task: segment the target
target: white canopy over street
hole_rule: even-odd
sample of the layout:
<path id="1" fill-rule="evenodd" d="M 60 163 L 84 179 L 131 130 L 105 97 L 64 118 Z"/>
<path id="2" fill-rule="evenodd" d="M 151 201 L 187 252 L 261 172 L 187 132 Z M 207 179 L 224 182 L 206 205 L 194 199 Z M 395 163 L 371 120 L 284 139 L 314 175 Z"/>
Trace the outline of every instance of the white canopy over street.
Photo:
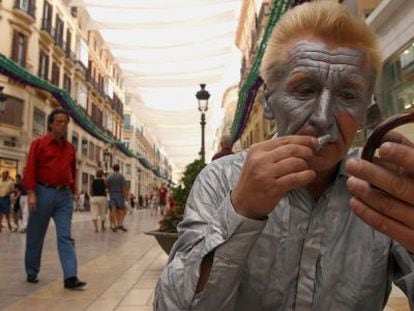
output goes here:
<path id="1" fill-rule="evenodd" d="M 92 19 L 88 29 L 99 30 L 106 42 L 107 47 L 112 53 L 123 70 L 127 89 L 131 96 L 131 108 L 143 125 L 153 133 L 172 164 L 176 174 L 182 171 L 184 167 L 198 157 L 201 145 L 200 114 L 197 108 L 196 92 L 200 89 L 199 83 L 207 83 L 206 89 L 211 93 L 207 115 L 206 140 L 206 159 L 210 159 L 216 130 L 222 117 L 221 104 L 223 93 L 228 87 L 237 83 L 239 79 L 240 54 L 235 45 L 235 36 L 241 0 L 73 0 L 70 5 L 85 5 Z"/>

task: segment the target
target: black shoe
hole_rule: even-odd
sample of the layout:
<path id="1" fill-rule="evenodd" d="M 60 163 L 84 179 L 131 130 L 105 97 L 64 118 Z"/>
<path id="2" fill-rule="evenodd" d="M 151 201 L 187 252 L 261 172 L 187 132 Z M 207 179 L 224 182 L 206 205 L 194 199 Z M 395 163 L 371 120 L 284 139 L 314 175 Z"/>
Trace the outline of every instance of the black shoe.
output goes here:
<path id="1" fill-rule="evenodd" d="M 123 226 L 118 226 L 118 229 L 123 231 L 125 232 L 129 231 Z"/>
<path id="2" fill-rule="evenodd" d="M 113 227 L 115 228 L 111 228 L 112 232 L 117 232 L 117 227 Z"/>
<path id="3" fill-rule="evenodd" d="M 86 289 L 88 283 L 80 281 L 77 277 L 69 277 L 71 278 L 65 279 L 64 283 L 64 287 L 65 289 L 76 290 L 82 290 Z"/>
<path id="4" fill-rule="evenodd" d="M 26 280 L 28 283 L 32 283 L 34 284 L 38 283 L 39 280 L 38 279 L 36 275 L 28 275 Z"/>

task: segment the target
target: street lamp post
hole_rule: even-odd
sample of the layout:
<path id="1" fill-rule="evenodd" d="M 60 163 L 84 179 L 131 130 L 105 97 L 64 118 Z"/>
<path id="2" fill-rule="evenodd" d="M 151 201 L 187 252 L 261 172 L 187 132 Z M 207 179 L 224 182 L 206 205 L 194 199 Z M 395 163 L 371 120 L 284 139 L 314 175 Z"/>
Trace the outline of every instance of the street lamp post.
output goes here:
<path id="1" fill-rule="evenodd" d="M 208 100 L 210 96 L 209 92 L 205 89 L 206 84 L 200 84 L 201 90 L 200 90 L 196 93 L 196 97 L 198 101 L 198 108 L 201 113 L 201 119 L 200 123 L 201 127 L 201 150 L 200 152 L 202 163 L 205 163 L 205 128 L 206 122 L 205 113 L 208 109 Z"/>

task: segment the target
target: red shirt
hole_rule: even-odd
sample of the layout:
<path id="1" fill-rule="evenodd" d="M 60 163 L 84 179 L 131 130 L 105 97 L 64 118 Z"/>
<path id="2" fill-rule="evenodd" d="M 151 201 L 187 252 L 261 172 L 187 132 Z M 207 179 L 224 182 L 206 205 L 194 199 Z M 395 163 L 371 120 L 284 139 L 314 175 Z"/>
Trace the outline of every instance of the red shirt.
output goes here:
<path id="1" fill-rule="evenodd" d="M 50 133 L 33 141 L 31 145 L 28 157 L 24 174 L 24 185 L 27 190 L 35 190 L 37 181 L 52 186 L 62 186 L 66 185 L 71 187 L 73 192 L 75 192 L 76 168 L 76 158 L 75 151 L 72 145 L 64 138 L 61 139 L 61 145 Z"/>
<path id="2" fill-rule="evenodd" d="M 159 199 L 165 201 L 166 201 L 167 193 L 167 189 L 163 187 L 159 188 Z"/>

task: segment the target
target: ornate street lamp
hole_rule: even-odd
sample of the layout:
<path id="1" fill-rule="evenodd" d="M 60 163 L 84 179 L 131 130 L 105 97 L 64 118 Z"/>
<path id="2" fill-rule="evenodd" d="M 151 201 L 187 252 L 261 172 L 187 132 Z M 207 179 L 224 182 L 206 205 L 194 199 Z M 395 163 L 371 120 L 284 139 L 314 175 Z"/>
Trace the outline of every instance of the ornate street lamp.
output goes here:
<path id="1" fill-rule="evenodd" d="M 3 114 L 5 110 L 6 106 L 5 100 L 6 101 L 8 97 L 3 92 L 4 87 L 2 86 L 0 86 L 0 114 Z"/>
<path id="2" fill-rule="evenodd" d="M 200 153 L 202 162 L 205 163 L 205 126 L 206 124 L 205 113 L 208 109 L 208 101 L 210 97 L 209 91 L 205 90 L 205 88 L 206 84 L 200 84 L 201 90 L 200 90 L 196 93 L 196 97 L 198 101 L 198 108 L 201 113 L 201 119 L 200 123 L 201 127 L 201 149 Z"/>

